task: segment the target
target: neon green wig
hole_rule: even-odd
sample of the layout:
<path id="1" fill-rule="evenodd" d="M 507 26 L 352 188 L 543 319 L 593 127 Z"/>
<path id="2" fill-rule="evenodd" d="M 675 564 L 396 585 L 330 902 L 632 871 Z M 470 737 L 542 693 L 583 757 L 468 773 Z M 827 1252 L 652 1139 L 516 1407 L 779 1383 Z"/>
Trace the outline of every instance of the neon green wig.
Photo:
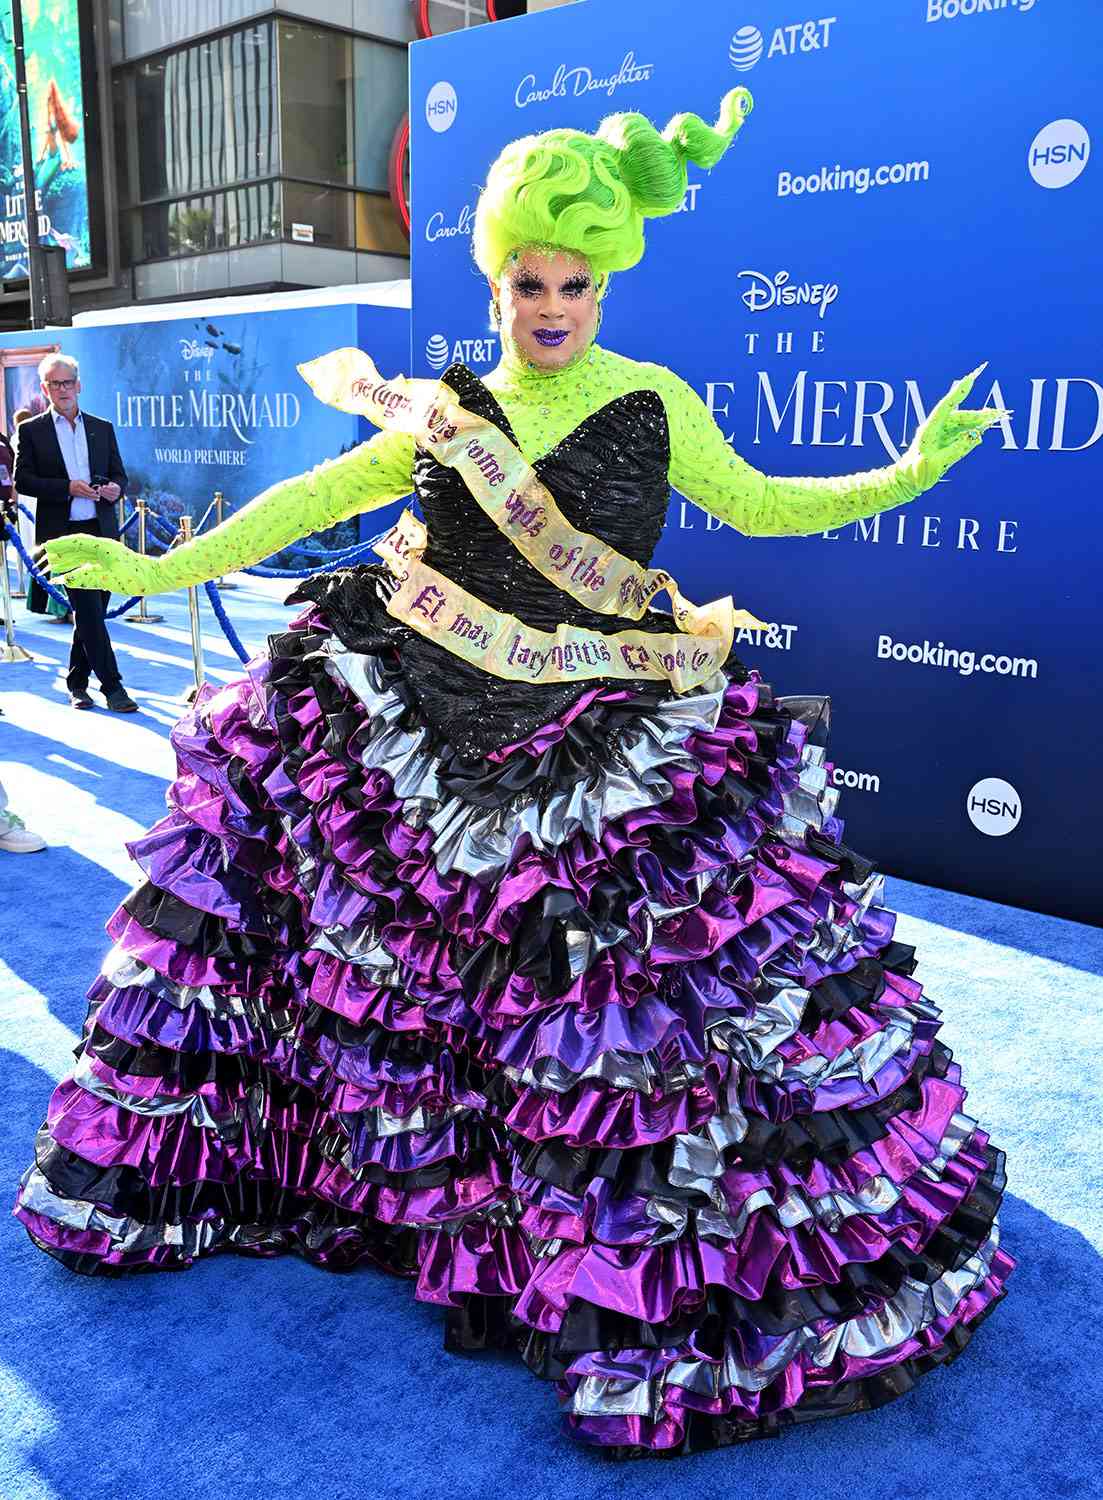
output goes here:
<path id="1" fill-rule="evenodd" d="M 738 87 L 726 93 L 714 128 L 692 113 L 677 114 L 660 133 L 645 116 L 631 111 L 606 117 L 595 135 L 562 127 L 511 142 L 493 163 L 477 206 L 472 249 L 480 271 L 496 280 L 509 254 L 521 247 L 537 246 L 584 255 L 597 278 L 632 267 L 643 257 L 643 218 L 666 215 L 678 210 L 687 192 L 687 160 L 709 169 L 722 157 L 753 107 L 749 90 Z"/>

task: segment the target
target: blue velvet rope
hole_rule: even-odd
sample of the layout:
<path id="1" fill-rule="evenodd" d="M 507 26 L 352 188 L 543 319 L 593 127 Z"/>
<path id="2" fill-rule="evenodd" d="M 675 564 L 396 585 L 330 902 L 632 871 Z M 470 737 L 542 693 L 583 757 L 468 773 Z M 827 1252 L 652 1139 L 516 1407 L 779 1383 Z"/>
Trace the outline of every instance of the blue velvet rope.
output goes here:
<path id="1" fill-rule="evenodd" d="M 247 664 L 250 659 L 250 655 L 242 643 L 226 611 L 219 591 L 214 581 L 207 581 L 204 586 L 209 601 L 216 618 L 227 640 L 242 663 Z"/>
<path id="2" fill-rule="evenodd" d="M 278 580 L 305 579 L 355 561 L 370 551 L 386 532 L 382 532 L 371 539 L 328 554 L 322 554 L 324 560 L 311 568 L 297 570 L 277 569 L 260 566 L 247 567 L 239 570 L 249 575 Z M 220 592 L 213 581 L 207 581 L 204 586 L 210 604 L 224 635 L 241 662 L 245 664 L 251 659 L 226 611 Z M 66 610 L 72 609 L 70 600 L 47 580 L 35 564 L 14 527 L 5 522 L 4 534 L 18 552 L 30 574 L 48 596 Z M 164 518 L 147 506 L 147 521 L 156 535 L 168 546 L 175 538 L 176 532 Z M 106 618 L 113 619 L 125 613 L 138 603 L 140 596 L 134 596 L 107 613 Z M 138 519 L 139 513 L 136 509 L 120 529 L 120 538 L 126 534 Z M 35 519 L 27 508 L 20 503 L 18 508 L 29 519 Z"/>

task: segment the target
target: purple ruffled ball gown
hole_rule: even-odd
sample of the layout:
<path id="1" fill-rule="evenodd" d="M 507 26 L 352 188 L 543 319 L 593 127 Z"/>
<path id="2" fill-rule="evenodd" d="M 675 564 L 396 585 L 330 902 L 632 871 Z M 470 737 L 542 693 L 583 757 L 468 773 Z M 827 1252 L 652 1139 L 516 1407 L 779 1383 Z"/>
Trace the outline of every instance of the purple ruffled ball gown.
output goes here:
<path id="1" fill-rule="evenodd" d="M 965 1109 L 962 1082 L 868 863 L 843 845 L 826 767 L 823 700 L 781 700 L 733 658 L 716 680 L 681 698 L 656 684 L 542 688 L 490 680 L 390 619 L 382 571 L 358 568 L 303 587 L 304 612 L 240 681 L 205 694 L 173 734 L 179 765 L 166 817 L 131 848 L 145 878 L 108 923 L 115 945 L 95 983 L 77 1067 L 54 1093 L 15 1210 L 36 1243 L 74 1270 L 105 1274 L 185 1266 L 207 1253 L 300 1254 L 325 1267 L 372 1262 L 416 1282 L 415 1295 L 446 1310 L 446 1347 L 511 1347 L 556 1388 L 573 1435 L 622 1457 L 690 1451 L 772 1433 L 788 1423 L 870 1409 L 907 1391 L 920 1373 L 955 1356 L 1002 1294 L 1013 1263 L 998 1242 L 1004 1161 Z M 658 397 L 637 391 L 606 406 L 535 466 L 570 519 L 646 562 L 665 515 L 667 446 Z M 487 601 L 541 628 L 592 621 L 513 552 L 448 470 L 420 454 L 414 478 L 433 541 L 427 560 Z M 490 392 L 460 366 L 446 375 L 466 405 L 509 428 Z"/>

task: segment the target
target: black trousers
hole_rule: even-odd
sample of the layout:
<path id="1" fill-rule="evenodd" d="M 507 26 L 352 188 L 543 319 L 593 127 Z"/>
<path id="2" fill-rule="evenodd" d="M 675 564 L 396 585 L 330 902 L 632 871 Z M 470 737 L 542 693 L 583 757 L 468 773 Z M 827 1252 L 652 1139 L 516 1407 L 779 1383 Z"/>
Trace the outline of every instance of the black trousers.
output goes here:
<path id="1" fill-rule="evenodd" d="M 69 595 L 75 623 L 66 687 L 72 692 L 87 689 L 92 672 L 97 677 L 102 691 L 106 694 L 121 686 L 122 680 L 108 633 L 105 615 L 110 593 L 98 590 L 73 589 Z M 97 519 L 70 523 L 69 534 L 83 533 L 97 536 L 101 534 Z"/>

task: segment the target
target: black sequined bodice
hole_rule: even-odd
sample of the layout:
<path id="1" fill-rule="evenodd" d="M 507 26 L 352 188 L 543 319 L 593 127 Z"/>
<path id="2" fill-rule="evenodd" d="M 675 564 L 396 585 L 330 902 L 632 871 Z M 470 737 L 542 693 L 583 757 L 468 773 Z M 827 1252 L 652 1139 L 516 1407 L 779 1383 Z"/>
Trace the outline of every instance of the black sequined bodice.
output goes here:
<path id="1" fill-rule="evenodd" d="M 527 735 L 564 712 L 594 681 L 571 684 L 528 684 L 492 677 L 386 615 L 376 569 L 361 569 L 323 585 L 305 587 L 300 593 L 322 604 L 348 646 L 370 649 L 385 641 L 398 649 L 405 689 L 429 723 L 448 740 L 462 760 L 476 760 Z M 634 561 L 648 564 L 661 534 L 669 498 L 669 434 L 662 399 L 653 391 L 632 391 L 613 400 L 588 417 L 532 466 L 572 525 L 606 540 Z M 430 534 L 424 561 L 493 608 L 513 614 L 536 629 L 553 630 L 561 621 L 610 634 L 623 629 L 669 631 L 670 616 L 654 612 L 637 621 L 592 612 L 542 577 L 477 506 L 461 476 L 419 448 L 413 467 L 414 486 Z M 471 413 L 487 418 L 516 442 L 509 422 L 490 390 L 463 365 L 452 365 L 442 377 Z M 640 690 L 653 695 L 656 684 L 646 683 Z"/>
<path id="2" fill-rule="evenodd" d="M 571 524 L 604 540 L 635 561 L 647 566 L 660 537 L 669 497 L 669 440 L 665 410 L 659 396 L 653 391 L 635 391 L 618 397 L 588 417 L 533 466 Z M 461 476 L 420 449 L 414 464 L 414 486 L 430 533 L 424 561 L 492 607 L 513 614 L 530 626 L 550 631 L 563 622 L 607 633 L 627 628 L 648 629 L 648 624 L 593 612 L 545 579 L 517 550 L 478 506 Z M 489 389 L 463 365 L 454 365 L 442 376 L 469 412 L 488 419 L 517 442 L 507 418 Z"/>

